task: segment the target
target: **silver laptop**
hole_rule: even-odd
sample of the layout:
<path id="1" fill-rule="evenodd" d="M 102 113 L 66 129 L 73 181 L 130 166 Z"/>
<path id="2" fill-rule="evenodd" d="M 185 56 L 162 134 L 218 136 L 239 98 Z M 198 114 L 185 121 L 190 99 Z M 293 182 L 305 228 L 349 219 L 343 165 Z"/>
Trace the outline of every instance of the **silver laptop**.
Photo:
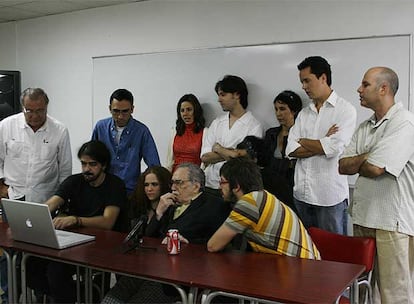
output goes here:
<path id="1" fill-rule="evenodd" d="M 14 240 L 26 242 L 57 249 L 62 249 L 73 246 L 92 241 L 96 238 L 93 236 L 55 229 L 52 220 L 48 206 L 44 204 L 7 199 L 2 198 L 1 202 L 3 206 L 3 211 L 5 214 Z"/>

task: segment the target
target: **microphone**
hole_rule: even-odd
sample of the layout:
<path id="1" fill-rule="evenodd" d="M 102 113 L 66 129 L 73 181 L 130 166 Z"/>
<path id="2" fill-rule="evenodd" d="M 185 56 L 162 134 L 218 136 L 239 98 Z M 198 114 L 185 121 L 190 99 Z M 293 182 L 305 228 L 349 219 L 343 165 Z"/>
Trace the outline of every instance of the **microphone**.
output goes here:
<path id="1" fill-rule="evenodd" d="M 143 237 L 148 220 L 148 216 L 143 214 L 124 240 L 122 244 L 121 249 L 122 253 L 127 253 L 132 250 L 137 249 L 147 249 L 156 250 L 156 248 L 148 247 L 142 245 L 143 243 Z"/>
<path id="2" fill-rule="evenodd" d="M 128 243 L 130 240 L 135 238 L 136 237 L 138 238 L 136 239 L 142 238 L 148 220 L 148 216 L 146 215 L 142 215 L 136 224 L 128 234 L 124 240 L 123 243 L 124 244 Z"/>

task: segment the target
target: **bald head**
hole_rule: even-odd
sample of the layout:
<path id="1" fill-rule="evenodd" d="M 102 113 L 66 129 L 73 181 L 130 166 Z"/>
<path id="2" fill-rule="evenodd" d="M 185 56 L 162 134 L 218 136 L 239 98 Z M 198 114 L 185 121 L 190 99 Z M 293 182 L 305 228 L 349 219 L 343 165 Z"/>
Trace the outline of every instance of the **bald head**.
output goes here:
<path id="1" fill-rule="evenodd" d="M 371 73 L 373 74 L 376 81 L 376 85 L 377 89 L 384 85 L 388 86 L 390 90 L 390 93 L 393 97 L 397 93 L 399 85 L 399 82 L 397 74 L 391 69 L 387 67 L 373 67 L 368 70 L 367 73 Z"/>
<path id="2" fill-rule="evenodd" d="M 378 120 L 382 118 L 395 103 L 394 97 L 398 89 L 398 77 L 392 69 L 385 67 L 372 67 L 364 75 L 361 84 L 357 90 L 359 94 L 361 106 L 372 109 L 375 113 L 376 119 Z"/>

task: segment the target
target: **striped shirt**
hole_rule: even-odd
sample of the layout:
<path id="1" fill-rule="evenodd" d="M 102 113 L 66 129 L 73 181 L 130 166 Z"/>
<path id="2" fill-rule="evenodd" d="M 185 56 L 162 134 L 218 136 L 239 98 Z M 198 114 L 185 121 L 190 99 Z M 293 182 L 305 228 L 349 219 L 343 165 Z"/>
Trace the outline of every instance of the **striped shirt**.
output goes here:
<path id="1" fill-rule="evenodd" d="M 298 216 L 287 206 L 280 201 L 273 195 L 266 191 L 256 191 L 243 195 L 235 205 L 229 216 L 225 222 L 227 226 L 239 233 L 244 234 L 252 248 L 255 252 L 259 252 L 284 255 L 312 259 L 320 259 L 319 252 Z"/>

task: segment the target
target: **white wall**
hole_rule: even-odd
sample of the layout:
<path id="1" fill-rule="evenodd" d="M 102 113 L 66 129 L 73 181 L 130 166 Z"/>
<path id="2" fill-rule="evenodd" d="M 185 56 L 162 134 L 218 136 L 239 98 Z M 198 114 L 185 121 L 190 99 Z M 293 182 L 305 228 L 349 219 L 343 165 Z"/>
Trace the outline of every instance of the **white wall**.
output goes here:
<path id="1" fill-rule="evenodd" d="M 247 1 L 225 0 L 167 0 L 153 0 L 28 20 L 0 25 L 0 68 L 16 68 L 22 72 L 22 87 L 37 86 L 44 88 L 48 93 L 51 100 L 49 112 L 68 126 L 71 136 L 74 155 L 82 143 L 90 138 L 92 127 L 92 57 L 97 56 L 152 52 L 158 51 L 212 47 L 328 39 L 407 33 L 414 32 L 414 2 L 397 0 L 381 1 L 369 0 L 327 1 L 304 0 L 270 1 L 251 0 Z M 136 96 L 136 117 L 145 121 L 139 114 L 139 96 Z M 74 157 L 74 172 L 79 170 L 78 163 Z"/>
<path id="2" fill-rule="evenodd" d="M 0 25 L 0 70 L 13 70 L 17 69 L 16 66 L 16 28 L 14 22 L 4 24 Z"/>

